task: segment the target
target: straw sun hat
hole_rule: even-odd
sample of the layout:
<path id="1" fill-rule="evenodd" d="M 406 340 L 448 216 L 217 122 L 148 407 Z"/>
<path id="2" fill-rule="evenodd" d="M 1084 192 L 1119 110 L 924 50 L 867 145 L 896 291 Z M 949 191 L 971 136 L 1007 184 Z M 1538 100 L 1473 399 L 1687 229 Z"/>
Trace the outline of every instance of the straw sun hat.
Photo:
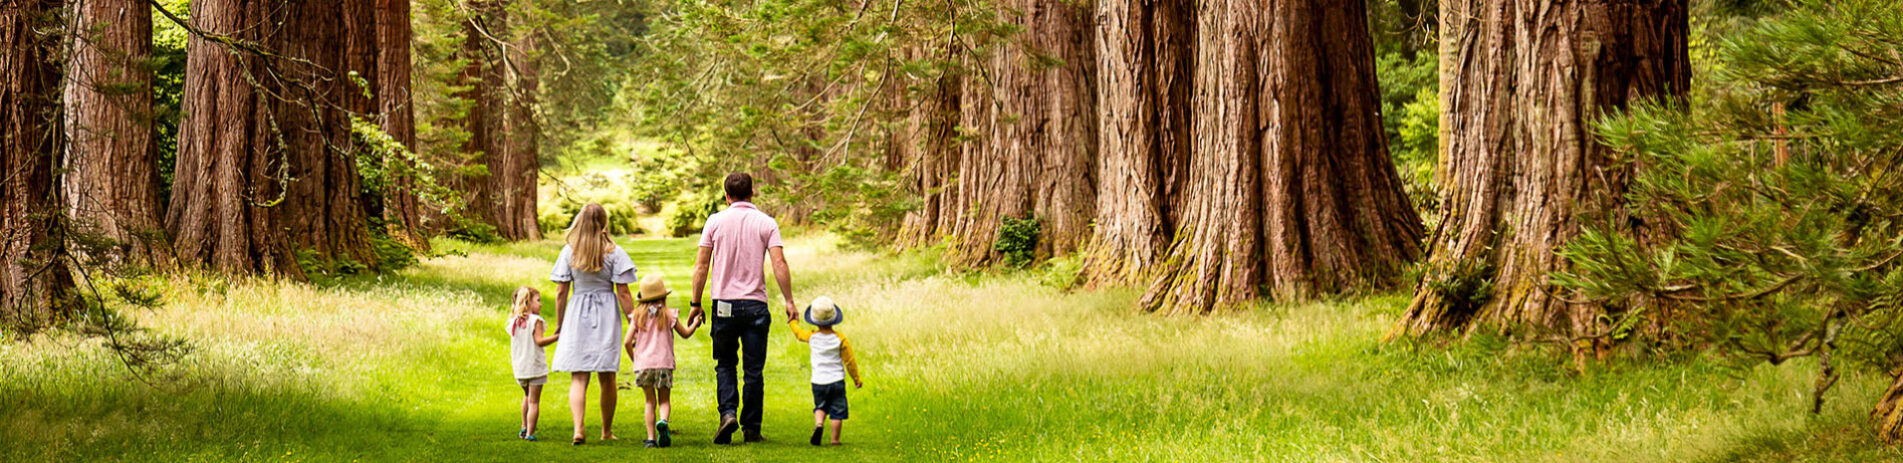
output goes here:
<path id="1" fill-rule="evenodd" d="M 815 326 L 824 327 L 835 325 L 843 321 L 843 310 L 834 303 L 829 297 L 822 296 L 813 300 L 805 310 L 805 321 Z"/>
<path id="2" fill-rule="evenodd" d="M 672 293 L 667 287 L 664 277 L 655 274 L 651 274 L 641 279 L 638 294 L 638 302 L 646 303 L 647 302 L 662 301 Z"/>

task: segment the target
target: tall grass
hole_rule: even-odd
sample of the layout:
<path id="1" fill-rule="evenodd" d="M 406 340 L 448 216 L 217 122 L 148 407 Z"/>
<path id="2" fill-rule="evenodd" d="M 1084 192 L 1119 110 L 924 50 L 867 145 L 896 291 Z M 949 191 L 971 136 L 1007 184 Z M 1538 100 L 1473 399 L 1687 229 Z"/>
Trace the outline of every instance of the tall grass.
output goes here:
<path id="1" fill-rule="evenodd" d="M 1406 301 L 1402 295 L 1274 306 L 1200 318 L 1161 318 L 1134 313 L 1131 290 L 1068 293 L 1042 285 L 1032 273 L 947 273 L 929 251 L 892 256 L 838 251 L 826 237 L 796 239 L 788 250 L 800 303 L 825 294 L 844 306 L 848 320 L 841 326 L 860 353 L 868 387 L 850 392 L 854 413 L 841 448 L 809 448 L 803 442 L 810 423 L 805 349 L 776 325 L 769 351 L 767 444 L 717 448 L 707 443 L 714 417 L 710 352 L 704 334 L 679 342 L 675 427 L 682 432 L 677 449 L 641 450 L 638 394 L 623 391 L 617 430 L 627 441 L 568 447 L 567 377 L 555 374 L 544 396 L 541 444 L 513 439 L 518 391 L 510 380 L 501 318 L 512 287 L 528 283 L 553 295 L 546 276 L 559 241 L 482 246 L 439 241 L 452 254 L 395 275 L 319 284 L 182 275 L 162 283 L 166 306 L 137 316 L 145 326 L 193 340 L 195 354 L 145 383 L 125 372 L 96 342 L 53 333 L 0 346 L 0 460 L 490 460 L 579 459 L 912 461 L 917 460 L 1585 461 L 1879 461 L 1903 456 L 1875 445 L 1863 420 L 1866 407 L 1884 384 L 1881 373 L 1853 372 L 1844 377 L 1821 416 L 1804 413 L 1813 368 L 1799 364 L 1734 371 L 1706 359 L 1609 364 L 1580 376 L 1564 370 L 1553 355 L 1484 338 L 1446 348 L 1379 341 Z M 674 306 L 685 307 L 692 240 L 621 240 L 643 273 L 665 273 L 675 286 Z M 591 397 L 589 426 L 600 425 Z"/>

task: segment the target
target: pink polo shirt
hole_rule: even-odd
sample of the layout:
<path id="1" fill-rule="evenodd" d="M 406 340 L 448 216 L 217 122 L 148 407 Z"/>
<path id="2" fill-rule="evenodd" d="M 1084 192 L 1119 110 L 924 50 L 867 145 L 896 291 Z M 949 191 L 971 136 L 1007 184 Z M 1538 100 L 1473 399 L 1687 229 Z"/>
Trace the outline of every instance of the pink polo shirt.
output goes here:
<path id="1" fill-rule="evenodd" d="M 711 249 L 710 278 L 713 300 L 736 300 L 745 299 L 767 302 L 764 280 L 766 256 L 769 248 L 783 247 L 777 223 L 773 218 L 760 211 L 751 202 L 733 202 L 728 208 L 708 217 L 698 246 Z"/>

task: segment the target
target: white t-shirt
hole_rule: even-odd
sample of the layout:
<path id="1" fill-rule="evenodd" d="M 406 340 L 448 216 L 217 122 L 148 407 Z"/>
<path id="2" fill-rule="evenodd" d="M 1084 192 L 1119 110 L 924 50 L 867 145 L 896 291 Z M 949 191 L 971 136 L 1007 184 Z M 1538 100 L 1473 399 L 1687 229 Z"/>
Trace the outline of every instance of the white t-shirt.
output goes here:
<path id="1" fill-rule="evenodd" d="M 816 331 L 808 340 L 810 347 L 811 384 L 830 384 L 845 380 L 845 370 L 841 352 L 842 343 L 839 337 L 835 335 Z"/>
<path id="2" fill-rule="evenodd" d="M 505 327 L 511 338 L 511 355 L 514 377 L 518 379 L 528 379 L 549 375 L 549 367 L 546 361 L 546 350 L 536 344 L 535 331 L 539 328 L 546 329 L 544 320 L 538 315 L 531 314 L 518 326 L 514 318 L 509 318 Z"/>

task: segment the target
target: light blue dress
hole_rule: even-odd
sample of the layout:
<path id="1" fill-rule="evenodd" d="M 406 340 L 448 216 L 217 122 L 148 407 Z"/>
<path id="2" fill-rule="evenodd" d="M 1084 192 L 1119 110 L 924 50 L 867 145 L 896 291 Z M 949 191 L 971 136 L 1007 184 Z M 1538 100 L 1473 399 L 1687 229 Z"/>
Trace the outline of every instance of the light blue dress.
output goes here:
<path id="1" fill-rule="evenodd" d="M 560 320 L 560 335 L 551 366 L 551 370 L 566 372 L 615 372 L 619 370 L 624 317 L 619 309 L 614 291 L 615 284 L 631 284 L 637 281 L 636 268 L 625 251 L 618 247 L 611 249 L 605 257 L 603 268 L 600 272 L 581 272 L 571 267 L 572 248 L 564 246 L 550 273 L 550 281 L 572 283 L 564 320 Z"/>

